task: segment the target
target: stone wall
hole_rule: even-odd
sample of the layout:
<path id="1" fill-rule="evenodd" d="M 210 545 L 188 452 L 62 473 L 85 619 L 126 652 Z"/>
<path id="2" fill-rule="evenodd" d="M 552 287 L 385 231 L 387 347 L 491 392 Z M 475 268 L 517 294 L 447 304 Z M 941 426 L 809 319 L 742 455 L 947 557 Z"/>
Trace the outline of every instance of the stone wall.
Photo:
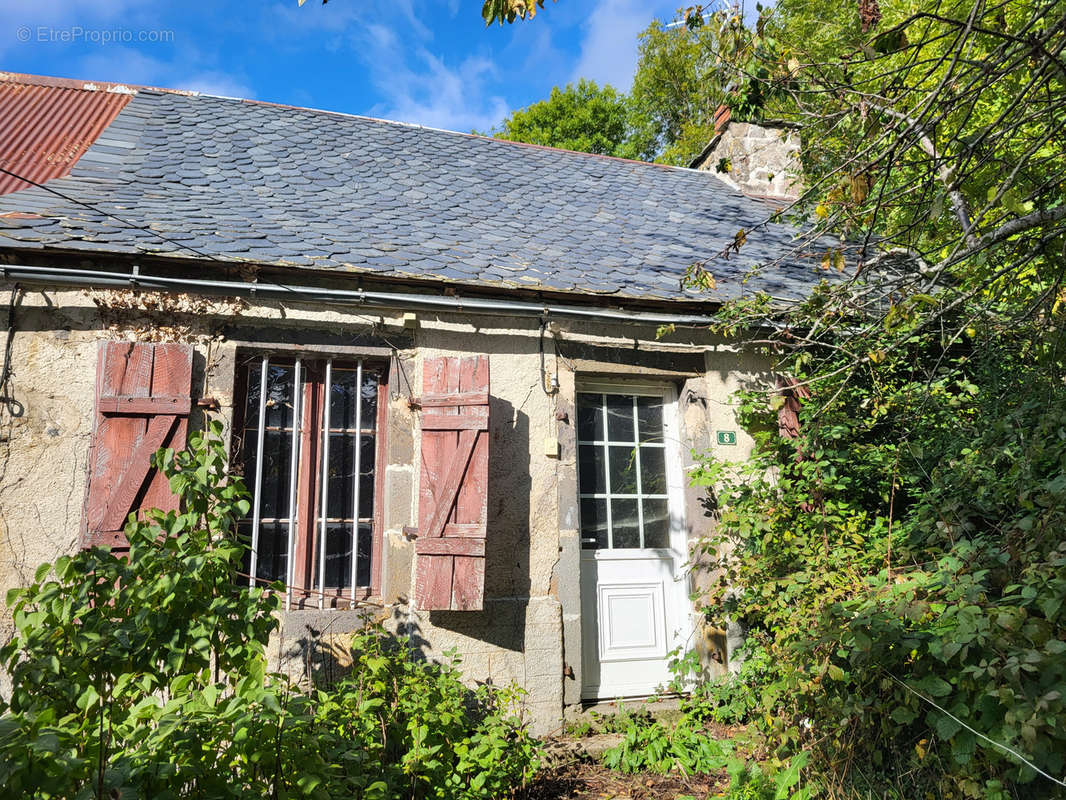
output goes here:
<path id="1" fill-rule="evenodd" d="M 747 122 L 727 121 L 717 134 L 696 167 L 701 170 L 712 172 L 731 186 L 745 193 L 784 199 L 795 199 L 801 192 L 799 154 L 800 142 L 798 132 L 792 128 L 771 125 L 763 126 Z"/>
<path id="2" fill-rule="evenodd" d="M 576 458 L 572 426 L 575 380 L 582 375 L 636 375 L 673 381 L 680 387 L 683 451 L 713 447 L 712 430 L 723 425 L 738 431 L 738 444 L 728 451 L 741 458 L 750 444 L 733 420 L 728 395 L 741 381 L 760 379 L 757 368 L 705 331 L 678 332 L 659 341 L 652 327 L 595 323 L 553 323 L 542 337 L 539 320 L 421 314 L 412 330 L 399 314 L 336 310 L 312 305 L 229 301 L 120 292 L 26 291 L 15 313 L 12 387 L 26 414 L 15 419 L 0 411 L 0 589 L 29 582 L 37 565 L 78 547 L 92 422 L 97 343 L 103 338 L 181 340 L 195 343 L 194 396 L 215 398 L 227 426 L 234 412 L 234 380 L 239 350 L 285 341 L 311 342 L 325 353 L 352 354 L 363 344 L 396 346 L 388 413 L 387 452 L 380 608 L 283 612 L 281 630 L 271 645 L 272 663 L 299 681 L 329 676 L 344 669 L 346 637 L 374 615 L 398 632 L 409 634 L 424 658 L 441 658 L 451 648 L 461 653 L 464 673 L 470 681 L 517 682 L 529 691 L 528 705 L 538 733 L 560 727 L 564 702 L 579 700 L 580 676 L 564 677 L 565 668 L 580 665 L 580 607 L 577 578 Z M 484 612 L 415 612 L 410 607 L 414 565 L 413 544 L 403 529 L 417 524 L 418 429 L 407 397 L 420 392 L 422 360 L 440 355 L 489 355 L 491 390 L 489 518 Z M 707 534 L 711 523 L 697 490 L 687 496 L 689 532 L 694 541 Z M 0 641 L 10 634 L 10 618 L 0 608 Z M 545 374 L 560 387 L 546 390 L 541 375 L 542 351 Z"/>

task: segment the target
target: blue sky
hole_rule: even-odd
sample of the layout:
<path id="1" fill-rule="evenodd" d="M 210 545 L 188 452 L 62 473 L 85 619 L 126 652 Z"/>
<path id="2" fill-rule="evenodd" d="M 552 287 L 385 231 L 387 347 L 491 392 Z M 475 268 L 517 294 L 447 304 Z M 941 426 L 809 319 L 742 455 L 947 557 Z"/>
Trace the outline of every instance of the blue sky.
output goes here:
<path id="1" fill-rule="evenodd" d="M 673 20 L 679 0 L 550 0 L 534 21 L 486 29 L 480 17 L 481 0 L 331 0 L 327 5 L 311 0 L 302 8 L 293 0 L 0 0 L 0 70 L 179 88 L 368 115 L 457 130 L 487 130 L 512 110 L 545 97 L 553 86 L 584 77 L 628 89 L 637 58 L 637 34 L 654 18 Z"/>

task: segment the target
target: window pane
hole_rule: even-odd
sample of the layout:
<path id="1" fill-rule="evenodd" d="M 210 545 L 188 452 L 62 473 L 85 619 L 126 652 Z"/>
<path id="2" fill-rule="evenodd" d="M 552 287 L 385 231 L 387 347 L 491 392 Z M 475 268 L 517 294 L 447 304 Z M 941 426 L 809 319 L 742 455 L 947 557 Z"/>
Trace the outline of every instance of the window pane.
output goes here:
<path id="1" fill-rule="evenodd" d="M 640 548 L 639 524 L 637 499 L 611 499 L 613 549 L 626 548 Z"/>
<path id="2" fill-rule="evenodd" d="M 332 588 L 345 588 L 351 585 L 351 569 L 352 535 L 350 523 L 328 523 L 326 534 L 326 551 L 325 586 Z"/>
<path id="3" fill-rule="evenodd" d="M 643 494 L 665 494 L 667 490 L 665 463 L 665 448 L 659 447 L 640 447 L 641 471 L 641 488 Z"/>
<path id="4" fill-rule="evenodd" d="M 264 456 L 261 483 L 260 515 L 262 519 L 288 518 L 291 463 L 292 433 L 282 431 L 265 431 L 263 444 Z M 251 449 L 246 460 L 246 480 L 250 489 L 254 490 L 256 453 L 254 436 L 250 444 Z"/>
<path id="5" fill-rule="evenodd" d="M 267 582 L 277 580 L 285 581 L 287 577 L 288 526 L 284 523 L 265 523 L 260 525 L 256 574 L 257 580 L 256 585 L 263 587 Z M 250 550 L 252 534 L 252 526 L 250 521 L 243 521 L 238 526 L 238 537 L 249 549 L 243 557 L 241 571 L 246 574 L 250 574 Z M 237 583 L 245 583 L 247 578 L 239 578 Z"/>
<path id="6" fill-rule="evenodd" d="M 644 546 L 648 548 L 664 548 L 669 547 L 669 536 L 670 520 L 668 510 L 668 503 L 666 499 L 643 499 L 644 525 Z"/>
<path id="7" fill-rule="evenodd" d="M 604 463 L 605 453 L 602 445 L 579 445 L 579 492 L 586 494 L 604 493 L 606 489 L 606 475 Z"/>
<path id="8" fill-rule="evenodd" d="M 352 369 L 347 369 L 332 367 L 331 372 L 332 384 L 330 388 L 330 429 L 350 429 L 355 427 L 356 419 L 356 371 Z"/>
<path id="9" fill-rule="evenodd" d="M 290 366 L 281 366 L 271 365 L 268 369 L 266 414 L 268 427 L 291 428 L 293 423 L 294 378 L 294 368 Z M 259 370 L 254 370 L 253 378 L 258 391 Z"/>
<path id="10" fill-rule="evenodd" d="M 376 426 L 378 402 L 379 375 L 375 372 L 368 372 L 364 367 L 362 391 L 362 412 L 361 429 L 366 430 L 374 430 Z"/>
<path id="11" fill-rule="evenodd" d="M 602 395 L 596 394 L 577 394 L 577 435 L 579 440 L 586 441 L 603 440 L 603 424 Z"/>
<path id="12" fill-rule="evenodd" d="M 632 396 L 614 395 L 607 395 L 607 407 L 608 439 L 613 442 L 630 442 L 635 441 L 635 436 L 633 406 Z"/>
<path id="13" fill-rule="evenodd" d="M 330 393 L 330 429 L 354 429 L 356 425 L 356 406 L 357 394 L 361 397 L 362 407 L 360 428 L 364 430 L 372 430 L 376 427 L 377 399 L 379 377 L 377 371 L 364 369 L 361 391 L 357 393 L 356 386 L 357 370 L 333 366 L 332 371 L 332 385 Z"/>
<path id="14" fill-rule="evenodd" d="M 581 529 L 582 549 L 602 549 L 608 547 L 606 511 L 606 501 L 602 499 L 595 499 L 585 498 L 580 501 Z"/>
<path id="15" fill-rule="evenodd" d="M 294 368 L 290 366 L 272 364 L 268 367 L 267 378 L 267 427 L 291 427 L 294 395 Z M 255 360 L 247 365 L 247 391 L 244 426 L 254 430 L 258 428 L 261 378 L 261 361 Z"/>
<path id="16" fill-rule="evenodd" d="M 661 398 L 655 397 L 637 397 L 637 415 L 641 441 L 663 442 L 663 411 Z"/>
<path id="17" fill-rule="evenodd" d="M 348 519 L 353 517 L 353 501 L 355 456 L 354 449 L 356 438 L 355 434 L 334 433 L 329 435 L 329 448 L 328 459 L 329 465 L 327 486 L 328 490 L 327 516 L 331 518 Z"/>
<path id="18" fill-rule="evenodd" d="M 357 573 L 357 586 L 370 586 L 371 582 L 372 536 L 372 529 L 370 525 L 359 525 Z"/>
<path id="19" fill-rule="evenodd" d="M 359 516 L 363 518 L 369 518 L 373 516 L 375 486 L 374 482 L 375 458 L 375 445 L 376 437 L 372 435 L 363 435 L 361 439 L 361 446 Z"/>
<path id="20" fill-rule="evenodd" d="M 635 446 L 619 446 L 613 445 L 609 447 L 610 453 L 610 494 L 635 494 L 637 490 L 636 477 Z"/>

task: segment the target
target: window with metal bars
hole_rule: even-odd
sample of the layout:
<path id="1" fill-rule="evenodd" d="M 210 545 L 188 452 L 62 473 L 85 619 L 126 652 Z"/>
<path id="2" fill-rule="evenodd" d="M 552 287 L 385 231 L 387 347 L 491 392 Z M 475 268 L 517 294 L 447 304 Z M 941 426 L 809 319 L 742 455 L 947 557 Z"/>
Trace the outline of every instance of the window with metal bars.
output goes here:
<path id="1" fill-rule="evenodd" d="M 386 407 L 383 365 L 367 360 L 316 359 L 256 355 L 242 360 L 237 389 L 243 396 L 236 454 L 253 497 L 252 509 L 237 529 L 249 546 L 242 572 L 250 584 L 282 581 L 286 586 L 286 605 L 335 606 L 377 594 L 379 586 L 380 522 L 376 513 L 381 475 L 380 441 Z"/>
<path id="2" fill-rule="evenodd" d="M 662 396 L 578 392 L 577 398 L 577 434 L 581 540 L 583 549 L 616 549 L 665 548 L 670 546 L 670 525 Z"/>

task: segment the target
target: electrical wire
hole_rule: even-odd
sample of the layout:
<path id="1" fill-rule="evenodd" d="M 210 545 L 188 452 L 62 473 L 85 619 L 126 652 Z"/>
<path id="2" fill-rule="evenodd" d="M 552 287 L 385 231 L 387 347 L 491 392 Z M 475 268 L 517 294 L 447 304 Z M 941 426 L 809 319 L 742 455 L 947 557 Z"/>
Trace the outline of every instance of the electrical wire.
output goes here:
<path id="1" fill-rule="evenodd" d="M 25 409 L 22 403 L 14 398 L 10 385 L 12 355 L 15 326 L 15 311 L 19 294 L 21 290 L 19 284 L 15 283 L 11 291 L 8 308 L 8 321 L 3 353 L 3 359 L 0 365 L 0 403 L 7 410 L 11 417 L 16 418 L 23 416 Z"/>
<path id="2" fill-rule="evenodd" d="M 1013 749 L 992 739 L 974 728 L 958 717 L 951 713 L 931 699 L 915 689 L 886 670 L 882 670 L 892 680 L 916 696 L 953 720 L 976 736 L 1019 760 L 1040 775 L 1060 786 L 1066 787 L 1066 782 L 1044 771 Z"/>

